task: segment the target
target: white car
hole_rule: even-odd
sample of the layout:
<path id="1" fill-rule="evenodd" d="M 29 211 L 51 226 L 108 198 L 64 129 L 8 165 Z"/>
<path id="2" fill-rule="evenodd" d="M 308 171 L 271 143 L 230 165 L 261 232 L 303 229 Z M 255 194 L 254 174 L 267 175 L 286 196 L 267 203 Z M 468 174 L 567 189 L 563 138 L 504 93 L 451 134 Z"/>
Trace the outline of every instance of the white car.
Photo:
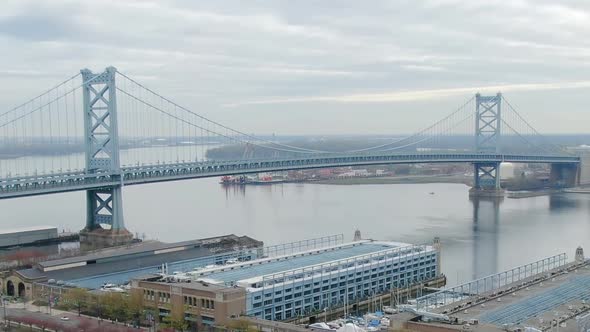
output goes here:
<path id="1" fill-rule="evenodd" d="M 70 319 L 70 318 L 66 316 L 62 316 L 60 319 L 60 320 L 65 321 L 69 321 Z"/>

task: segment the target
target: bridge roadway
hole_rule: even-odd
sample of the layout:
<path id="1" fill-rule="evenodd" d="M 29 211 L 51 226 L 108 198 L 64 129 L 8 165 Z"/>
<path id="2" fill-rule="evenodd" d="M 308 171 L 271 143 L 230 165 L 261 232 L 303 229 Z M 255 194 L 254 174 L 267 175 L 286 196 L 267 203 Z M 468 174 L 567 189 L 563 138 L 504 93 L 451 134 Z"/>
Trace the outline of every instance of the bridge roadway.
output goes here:
<path id="1" fill-rule="evenodd" d="M 260 159 L 229 161 L 192 162 L 143 166 L 135 166 L 121 167 L 121 174 L 105 173 L 87 173 L 83 170 L 70 172 L 8 178 L 0 179 L 0 199 L 12 198 L 84 190 L 106 188 L 119 185 L 134 185 L 159 182 L 252 173 L 334 167 L 391 164 L 432 163 L 496 163 L 500 162 L 529 163 L 574 164 L 580 163 L 580 158 L 575 156 L 498 154 L 472 153 L 418 153 L 416 154 L 391 154 L 319 155 L 288 159 Z"/>

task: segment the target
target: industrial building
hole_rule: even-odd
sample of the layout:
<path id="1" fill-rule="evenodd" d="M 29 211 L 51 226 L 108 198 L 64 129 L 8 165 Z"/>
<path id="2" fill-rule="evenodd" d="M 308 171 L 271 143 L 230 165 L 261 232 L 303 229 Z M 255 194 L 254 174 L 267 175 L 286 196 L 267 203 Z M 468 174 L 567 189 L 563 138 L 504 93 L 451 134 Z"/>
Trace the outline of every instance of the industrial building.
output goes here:
<path id="1" fill-rule="evenodd" d="M 393 316 L 394 327 L 426 332 L 463 331 L 467 330 L 486 331 L 524 331 L 537 332 L 549 330 L 567 332 L 587 331 L 590 327 L 590 260 L 585 259 L 582 248 L 577 248 L 574 262 L 568 262 L 566 253 L 557 255 L 446 289 L 418 298 L 415 307 L 405 307 L 405 312 Z"/>
<path id="2" fill-rule="evenodd" d="M 231 235 L 172 243 L 164 243 L 156 241 L 148 241 L 137 244 L 97 251 L 78 256 L 36 263 L 33 267 L 12 272 L 8 275 L 1 277 L 2 285 L 2 293 L 10 296 L 31 297 L 36 287 L 55 287 L 59 288 L 78 287 L 90 289 L 98 289 L 105 284 L 113 284 L 122 285 L 128 283 L 131 279 L 143 275 L 161 272 L 161 265 L 165 264 L 176 271 L 186 271 L 212 264 L 221 264 L 228 260 L 245 260 L 257 258 L 261 253 L 264 243 L 245 236 Z"/>
<path id="3" fill-rule="evenodd" d="M 161 276 L 148 276 L 132 281 L 132 289 L 143 294 L 145 300 L 151 301 L 160 308 L 160 315 L 165 316 L 170 314 L 170 303 L 184 303 L 183 315 L 198 325 L 224 325 L 231 316 L 245 315 L 268 320 L 283 320 L 316 313 L 326 308 L 339 307 L 401 287 L 436 278 L 440 273 L 440 255 L 438 242 L 434 245 L 413 245 L 395 242 L 361 240 L 347 243 L 338 241 L 327 244 L 321 241 L 311 249 L 289 247 L 291 251 L 249 261 L 204 268 L 185 273 L 174 273 Z"/>
<path id="4" fill-rule="evenodd" d="M 12 229 L 6 229 L 0 230 L 0 248 L 19 246 L 23 245 L 39 243 L 56 239 L 58 238 L 58 231 L 56 227 L 46 226 L 39 226 L 35 227 L 31 227 Z"/>
<path id="5" fill-rule="evenodd" d="M 185 283 L 174 283 L 163 281 L 160 276 L 146 276 L 132 281 L 132 291 L 139 292 L 143 295 L 145 306 L 158 308 L 160 321 L 163 317 L 175 314 L 175 310 L 181 310 L 180 314 L 194 327 L 226 325 L 231 317 L 236 317 L 244 313 L 244 307 L 246 295 L 245 289 L 240 287 L 229 287 L 197 282 Z"/>

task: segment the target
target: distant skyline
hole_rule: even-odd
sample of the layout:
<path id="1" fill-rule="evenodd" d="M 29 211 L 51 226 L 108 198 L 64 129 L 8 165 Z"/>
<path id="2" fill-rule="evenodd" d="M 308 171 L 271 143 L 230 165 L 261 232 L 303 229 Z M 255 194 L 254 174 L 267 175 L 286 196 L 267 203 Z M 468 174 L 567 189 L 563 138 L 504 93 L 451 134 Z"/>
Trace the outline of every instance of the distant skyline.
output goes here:
<path id="1" fill-rule="evenodd" d="M 493 94 L 500 90 L 527 120 L 542 133 L 589 133 L 590 114 L 587 99 L 590 88 L 590 2 L 582 0 L 561 1 L 537 0 L 460 0 L 338 1 L 192 1 L 109 0 L 95 1 L 39 0 L 5 0 L 0 3 L 0 113 L 5 111 L 85 68 L 100 71 L 111 65 L 188 108 L 227 125 L 250 133 L 286 135 L 396 134 L 413 132 L 427 126 L 448 114 L 477 92 Z"/>

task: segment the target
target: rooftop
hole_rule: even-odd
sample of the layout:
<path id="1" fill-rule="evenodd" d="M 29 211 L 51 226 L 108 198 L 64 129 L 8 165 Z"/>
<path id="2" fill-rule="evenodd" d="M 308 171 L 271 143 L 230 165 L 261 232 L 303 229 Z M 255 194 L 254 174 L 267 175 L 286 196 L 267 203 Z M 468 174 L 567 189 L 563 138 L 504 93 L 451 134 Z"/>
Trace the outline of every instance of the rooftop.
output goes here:
<path id="1" fill-rule="evenodd" d="M 557 285 L 547 284 L 548 289 L 544 290 L 539 290 L 534 295 L 515 300 L 516 301 L 492 311 L 486 312 L 479 316 L 480 321 L 498 325 L 522 323 L 543 313 L 554 309 L 563 304 L 582 300 L 586 301 L 590 300 L 590 275 L 570 277 L 566 283 L 556 282 Z M 542 288 L 542 286 L 537 287 Z"/>
<path id="2" fill-rule="evenodd" d="M 257 242 L 255 240 L 245 237 L 239 237 L 231 233 L 230 235 L 194 240 L 172 243 L 165 243 L 157 241 L 148 241 L 124 247 L 105 249 L 74 257 L 41 262 L 37 264 L 44 270 L 48 268 L 57 268 L 60 266 L 68 267 L 72 264 L 91 262 L 96 263 L 102 260 L 112 260 L 118 258 L 125 258 L 124 256 L 135 256 L 143 254 L 152 255 L 185 250 L 227 241 L 229 242 L 233 241 L 238 243 L 245 239 Z"/>
<path id="3" fill-rule="evenodd" d="M 192 289 L 202 291 L 210 291 L 218 293 L 229 293 L 240 292 L 240 293 L 244 291 L 244 289 L 239 287 L 236 288 L 232 287 L 226 287 L 221 285 L 211 284 L 199 282 L 193 282 L 189 283 L 182 283 L 182 289 Z M 167 282 L 155 281 L 154 281 L 148 283 L 153 284 L 171 286 L 176 286 L 179 284 L 172 284 Z"/>
<path id="4" fill-rule="evenodd" d="M 86 255 L 40 263 L 37 267 L 16 271 L 22 276 L 28 279 L 46 280 L 50 279 L 61 280 L 67 283 L 86 288 L 98 288 L 106 283 L 122 284 L 137 276 L 160 272 L 159 267 L 166 262 L 171 271 L 185 271 L 209 264 L 213 264 L 225 256 L 234 257 L 244 254 L 244 251 L 236 251 L 234 245 L 222 246 L 223 250 L 219 250 L 219 246 L 211 248 L 220 242 L 215 242 L 217 238 L 228 239 L 246 239 L 253 244 L 261 242 L 245 237 L 238 237 L 234 235 L 230 236 L 173 243 L 164 243 L 152 241 L 143 243 L 126 248 L 115 248 L 92 253 Z"/>
<path id="5" fill-rule="evenodd" d="M 506 292 L 483 303 L 469 307 L 452 315 L 462 320 L 478 319 L 480 323 L 494 325 L 498 327 L 525 326 L 533 327 L 543 330 L 547 329 L 551 321 L 555 319 L 566 322 L 559 330 L 564 331 L 578 331 L 573 317 L 579 315 L 585 311 L 590 310 L 590 274 L 590 260 L 580 265 L 570 264 L 558 274 L 515 291 Z"/>
<path id="6" fill-rule="evenodd" d="M 11 234 L 28 232 L 39 231 L 56 230 L 57 232 L 57 227 L 51 226 L 33 226 L 31 227 L 21 227 L 15 228 L 1 229 L 0 231 L 0 235 Z"/>
<path id="7" fill-rule="evenodd" d="M 353 242 L 317 250 L 311 250 L 289 255 L 282 256 L 270 259 L 260 259 L 241 264 L 232 265 L 228 267 L 218 268 L 203 271 L 203 276 L 199 276 L 199 279 L 211 282 L 226 283 L 244 281 L 255 278 L 279 273 L 291 270 L 303 268 L 355 257 L 401 247 L 411 246 L 408 244 L 393 242 L 380 242 L 365 240 L 363 241 Z"/>

